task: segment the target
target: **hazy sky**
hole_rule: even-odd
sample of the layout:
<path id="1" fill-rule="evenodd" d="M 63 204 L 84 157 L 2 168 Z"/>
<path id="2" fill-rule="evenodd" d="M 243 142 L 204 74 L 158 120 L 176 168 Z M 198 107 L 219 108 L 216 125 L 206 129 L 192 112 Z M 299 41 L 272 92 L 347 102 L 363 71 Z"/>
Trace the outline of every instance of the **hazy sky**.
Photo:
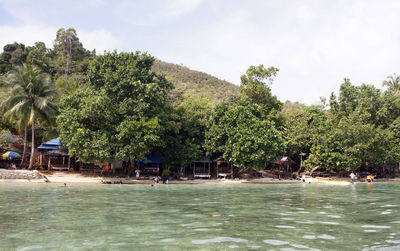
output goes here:
<path id="1" fill-rule="evenodd" d="M 85 48 L 96 49 L 98 53 L 105 50 L 132 51 L 145 51 L 162 60 L 187 66 L 192 69 L 202 71 L 236 84 L 240 84 L 240 77 L 250 65 L 274 66 L 281 69 L 272 87 L 273 92 L 282 101 L 288 100 L 311 104 L 318 102 L 321 96 L 328 97 L 331 91 L 337 91 L 344 78 L 350 78 L 352 83 L 358 85 L 362 83 L 373 84 L 380 88 L 383 80 L 389 75 L 400 72 L 400 1 L 382 0 L 369 1 L 365 0 L 298 0 L 250 0 L 246 1 L 224 0 L 94 0 L 90 1 L 78 0 L 59 1 L 47 0 L 0 0 L 0 48 L 15 41 L 31 45 L 37 41 L 44 41 L 48 47 L 52 47 L 58 27 L 75 28 Z"/>

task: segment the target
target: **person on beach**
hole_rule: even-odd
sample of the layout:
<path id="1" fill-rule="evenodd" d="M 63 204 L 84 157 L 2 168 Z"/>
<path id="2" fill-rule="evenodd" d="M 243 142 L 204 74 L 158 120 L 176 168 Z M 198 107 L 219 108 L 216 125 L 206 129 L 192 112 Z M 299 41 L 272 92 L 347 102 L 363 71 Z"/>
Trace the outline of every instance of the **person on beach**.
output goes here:
<path id="1" fill-rule="evenodd" d="M 10 168 L 11 169 L 12 169 L 16 170 L 16 166 L 15 163 L 11 163 Z"/>
<path id="2" fill-rule="evenodd" d="M 370 174 L 366 177 L 366 181 L 368 182 L 372 182 L 374 180 L 374 176 L 371 174 Z"/>
<path id="3" fill-rule="evenodd" d="M 351 183 L 354 184 L 355 180 L 355 175 L 352 171 L 350 175 L 351 181 Z"/>
<path id="4" fill-rule="evenodd" d="M 110 165 L 105 165 L 103 168 L 103 169 L 101 173 L 103 176 L 105 174 L 109 174 L 111 167 L 110 169 Z"/>
<path id="5" fill-rule="evenodd" d="M 137 169 L 135 170 L 136 178 L 137 179 L 139 179 L 140 175 L 140 171 L 141 170 Z"/>

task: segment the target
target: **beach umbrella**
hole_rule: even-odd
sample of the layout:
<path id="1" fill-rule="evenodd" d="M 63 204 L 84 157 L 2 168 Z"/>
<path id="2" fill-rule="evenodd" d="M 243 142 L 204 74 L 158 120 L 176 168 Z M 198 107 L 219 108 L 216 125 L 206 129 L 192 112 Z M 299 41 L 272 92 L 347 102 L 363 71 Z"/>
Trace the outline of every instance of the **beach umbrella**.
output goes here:
<path id="1" fill-rule="evenodd" d="M 21 157 L 20 154 L 17 153 L 12 151 L 7 151 L 6 153 L 2 154 L 2 157 L 5 158 L 19 158 Z"/>

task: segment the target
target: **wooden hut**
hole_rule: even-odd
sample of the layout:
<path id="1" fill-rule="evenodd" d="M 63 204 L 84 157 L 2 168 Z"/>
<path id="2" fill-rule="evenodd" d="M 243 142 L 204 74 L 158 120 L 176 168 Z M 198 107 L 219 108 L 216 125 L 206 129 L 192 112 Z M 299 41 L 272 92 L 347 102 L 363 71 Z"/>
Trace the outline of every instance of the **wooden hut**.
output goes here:
<path id="1" fill-rule="evenodd" d="M 192 165 L 194 178 L 211 178 L 211 167 L 212 161 L 209 159 L 205 157 L 202 157 L 202 158 L 192 162 Z"/>
<path id="2" fill-rule="evenodd" d="M 274 175 L 275 175 L 279 178 L 291 178 L 293 170 L 293 167 L 296 163 L 288 157 L 286 156 L 282 156 L 281 158 L 277 160 L 272 163 L 272 167 Z"/>
<path id="3" fill-rule="evenodd" d="M 222 156 L 220 156 L 214 160 L 214 165 L 216 172 L 217 179 L 218 178 L 224 178 L 229 177 L 233 178 L 233 165 L 225 160 Z"/>
<path id="4" fill-rule="evenodd" d="M 68 154 L 68 150 L 61 145 L 60 138 L 56 138 L 46 142 L 42 144 L 37 148 L 40 154 L 39 160 L 41 167 L 47 167 L 48 170 L 68 170 L 71 166 L 71 160 Z"/>
<path id="5" fill-rule="evenodd" d="M 44 152 L 44 156 L 46 156 L 48 160 L 48 170 L 65 171 L 70 169 L 71 165 L 71 161 L 68 154 L 65 150 L 52 150 L 45 153 Z"/>

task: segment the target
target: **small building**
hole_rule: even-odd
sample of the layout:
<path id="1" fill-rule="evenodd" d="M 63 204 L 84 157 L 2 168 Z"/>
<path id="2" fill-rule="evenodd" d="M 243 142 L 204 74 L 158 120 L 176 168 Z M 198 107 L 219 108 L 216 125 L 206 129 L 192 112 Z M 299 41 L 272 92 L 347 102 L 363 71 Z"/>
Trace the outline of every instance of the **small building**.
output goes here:
<path id="1" fill-rule="evenodd" d="M 273 174 L 279 178 L 291 178 L 293 175 L 294 168 L 296 164 L 296 163 L 287 156 L 282 156 L 281 158 L 273 162 L 272 163 L 271 167 L 272 165 Z"/>
<path id="2" fill-rule="evenodd" d="M 216 172 L 216 177 L 219 178 L 224 178 L 228 177 L 233 178 L 233 164 L 232 164 L 228 162 L 221 156 L 215 159 L 214 160 L 214 165 Z"/>
<path id="3" fill-rule="evenodd" d="M 42 144 L 37 148 L 40 154 L 39 159 L 40 166 L 49 170 L 69 170 L 71 166 L 71 158 L 69 158 L 68 151 L 65 147 L 63 147 L 60 141 L 60 138 L 56 138 Z"/>
<path id="4" fill-rule="evenodd" d="M 144 160 L 135 160 L 138 166 L 141 171 L 141 174 L 146 175 L 150 175 L 159 176 L 160 167 L 162 162 L 162 155 L 160 154 L 146 154 Z"/>
<path id="5" fill-rule="evenodd" d="M 209 159 L 205 157 L 201 157 L 203 158 L 193 161 L 191 165 L 193 169 L 193 172 L 194 178 L 211 178 L 211 167 L 212 161 Z"/>
<path id="6" fill-rule="evenodd" d="M 51 151 L 47 151 L 44 155 L 48 160 L 48 170 L 62 171 L 66 171 L 70 169 L 71 165 L 71 160 L 66 150 L 51 150 Z"/>

